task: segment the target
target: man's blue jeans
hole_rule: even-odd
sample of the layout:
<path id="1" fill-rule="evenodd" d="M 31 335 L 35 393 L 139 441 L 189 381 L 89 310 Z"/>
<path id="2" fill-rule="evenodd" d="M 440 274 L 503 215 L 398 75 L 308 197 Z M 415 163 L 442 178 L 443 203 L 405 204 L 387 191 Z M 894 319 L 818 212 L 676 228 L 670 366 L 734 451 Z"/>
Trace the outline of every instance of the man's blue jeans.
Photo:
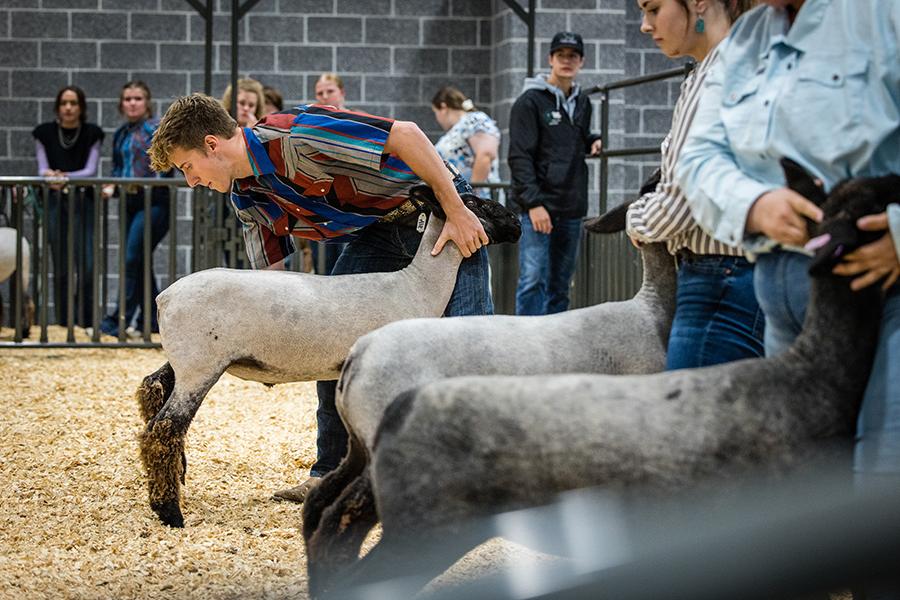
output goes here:
<path id="1" fill-rule="evenodd" d="M 746 358 L 757 358 L 763 355 L 763 333 L 765 320 L 755 297 L 753 285 L 753 265 L 743 258 L 718 255 L 696 255 L 684 253 L 681 257 L 677 281 L 677 304 L 669 339 L 667 355 L 667 370 L 693 368 L 718 364 Z"/>
<path id="2" fill-rule="evenodd" d="M 414 226 L 388 223 L 376 223 L 365 228 L 358 238 L 348 244 L 334 265 L 333 275 L 353 273 L 386 272 L 400 270 L 411 262 L 417 250 L 421 236 Z M 317 381 L 318 402 L 317 417 L 317 460 L 310 470 L 310 475 L 321 477 L 337 467 L 347 450 L 347 434 L 335 406 L 336 381 Z M 488 260 L 486 248 L 482 248 L 473 256 L 462 261 L 457 275 L 456 286 L 444 314 L 446 316 L 460 316 L 493 314 L 493 306 L 490 294 L 488 278 Z"/>
<path id="3" fill-rule="evenodd" d="M 126 201 L 127 236 L 125 247 L 125 297 L 126 301 L 124 315 L 127 328 L 139 307 L 142 307 L 144 292 L 144 230 L 146 216 L 142 194 L 127 194 Z M 152 189 L 151 212 L 151 253 L 150 257 L 151 283 L 151 330 L 158 331 L 156 297 L 159 293 L 158 285 L 153 270 L 152 252 L 169 230 L 169 190 L 164 187 L 156 187 Z M 100 330 L 110 335 L 118 335 L 118 317 L 119 309 L 118 304 L 113 313 L 104 317 Z M 142 309 L 136 324 L 138 329 L 142 329 L 145 316 Z"/>
<path id="4" fill-rule="evenodd" d="M 887 476 L 900 477 L 900 285 L 895 284 L 888 292 L 882 315 L 880 334 L 872 371 L 864 396 L 858 421 L 854 465 L 857 481 Z M 755 276 L 755 288 L 760 305 L 766 315 L 766 356 L 777 355 L 788 347 L 801 330 L 809 295 L 808 257 L 793 252 L 777 252 L 759 256 Z"/>
<path id="5" fill-rule="evenodd" d="M 560 218 L 551 216 L 553 228 L 550 235 L 536 232 L 527 213 L 520 213 L 522 233 L 519 243 L 519 276 L 516 294 L 516 315 L 538 315 L 558 313 L 567 310 L 569 303 L 569 289 L 575 269 L 582 229 L 582 218 Z"/>

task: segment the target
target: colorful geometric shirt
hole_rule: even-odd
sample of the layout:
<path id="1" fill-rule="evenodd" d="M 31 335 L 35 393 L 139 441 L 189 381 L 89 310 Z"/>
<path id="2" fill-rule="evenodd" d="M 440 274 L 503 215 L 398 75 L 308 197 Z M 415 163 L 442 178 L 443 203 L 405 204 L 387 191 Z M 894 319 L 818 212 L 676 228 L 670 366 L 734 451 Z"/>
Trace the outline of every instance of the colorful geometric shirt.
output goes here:
<path id="1" fill-rule="evenodd" d="M 409 188 L 421 181 L 404 162 L 393 156 L 384 154 L 384 148 L 394 120 L 322 105 L 302 105 L 286 111 L 269 115 L 252 128 L 243 128 L 242 132 L 254 175 L 233 181 L 231 201 L 242 224 L 248 257 L 253 268 L 261 268 L 279 261 L 294 252 L 293 236 L 314 240 L 349 241 L 361 229 L 375 222 L 408 199 Z"/>
<path id="2" fill-rule="evenodd" d="M 158 120 L 147 119 L 134 123 L 125 123 L 116 130 L 113 141 L 113 163 L 112 176 L 133 178 L 154 177 L 159 176 L 150 168 L 150 161 L 147 152 L 154 133 L 159 124 Z"/>
<path id="3" fill-rule="evenodd" d="M 500 140 L 501 135 L 495 121 L 483 112 L 479 111 L 466 112 L 436 143 L 435 147 L 441 158 L 455 167 L 467 181 L 471 182 L 472 172 L 475 159 L 475 153 L 467 140 L 478 133 L 484 133 Z M 487 182 L 499 182 L 499 160 L 495 157 L 491 164 Z M 489 198 L 490 194 L 489 190 L 476 188 L 476 192 L 482 197 Z"/>

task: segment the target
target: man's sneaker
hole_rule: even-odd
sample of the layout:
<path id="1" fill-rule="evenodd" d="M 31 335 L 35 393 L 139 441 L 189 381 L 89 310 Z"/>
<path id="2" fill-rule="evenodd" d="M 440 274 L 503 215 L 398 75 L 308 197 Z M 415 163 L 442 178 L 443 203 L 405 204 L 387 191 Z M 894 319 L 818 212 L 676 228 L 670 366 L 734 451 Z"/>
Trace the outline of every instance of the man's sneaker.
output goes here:
<path id="1" fill-rule="evenodd" d="M 125 331 L 126 335 L 130 339 L 135 340 L 139 339 L 143 336 L 143 332 L 139 330 L 132 326 L 128 326 Z"/>

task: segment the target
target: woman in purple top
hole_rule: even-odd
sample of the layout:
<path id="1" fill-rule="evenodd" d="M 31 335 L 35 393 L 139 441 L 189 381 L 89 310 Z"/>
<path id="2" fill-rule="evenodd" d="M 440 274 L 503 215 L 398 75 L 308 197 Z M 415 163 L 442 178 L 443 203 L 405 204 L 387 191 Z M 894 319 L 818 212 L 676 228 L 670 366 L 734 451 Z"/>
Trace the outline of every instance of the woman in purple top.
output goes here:
<path id="1" fill-rule="evenodd" d="M 93 237 L 94 212 L 92 187 L 71 187 L 66 184 L 66 178 L 95 177 L 104 133 L 97 125 L 87 122 L 87 106 L 84 92 L 78 86 L 66 86 L 57 93 L 55 104 L 56 120 L 38 126 L 32 131 L 35 141 L 39 175 L 57 180 L 51 186 L 48 218 L 49 222 L 48 240 L 53 261 L 53 286 L 56 320 L 59 324 L 68 322 L 69 296 L 67 259 L 69 212 L 69 203 L 73 201 L 75 218 L 73 225 L 75 278 L 78 286 L 73 295 L 76 302 L 73 312 L 74 323 L 84 327 L 91 323 L 93 311 Z"/>
<path id="2" fill-rule="evenodd" d="M 152 252 L 169 230 L 169 189 L 165 187 L 153 187 L 151 193 L 151 207 L 149 217 L 146 213 L 142 188 L 135 186 L 124 186 L 119 190 L 126 195 L 126 226 L 127 236 L 124 248 L 126 254 L 125 265 L 125 298 L 124 321 L 128 337 L 139 337 L 144 325 L 145 314 L 142 308 L 144 293 L 144 233 L 145 221 L 148 217 L 151 222 L 151 253 L 150 257 L 151 283 L 151 331 L 158 331 L 155 299 L 159 292 L 157 281 L 152 272 Z M 113 143 L 113 177 L 133 177 L 137 178 L 158 177 L 151 168 L 147 152 L 159 121 L 152 118 L 151 91 L 145 82 L 136 80 L 126 83 L 120 92 L 119 111 L 126 120 L 115 132 Z M 119 305 L 114 311 L 103 319 L 100 328 L 103 333 L 117 337 L 119 330 Z M 104 186 L 104 197 L 111 197 L 115 193 L 114 185 Z M 130 326 L 137 313 L 135 327 Z"/>

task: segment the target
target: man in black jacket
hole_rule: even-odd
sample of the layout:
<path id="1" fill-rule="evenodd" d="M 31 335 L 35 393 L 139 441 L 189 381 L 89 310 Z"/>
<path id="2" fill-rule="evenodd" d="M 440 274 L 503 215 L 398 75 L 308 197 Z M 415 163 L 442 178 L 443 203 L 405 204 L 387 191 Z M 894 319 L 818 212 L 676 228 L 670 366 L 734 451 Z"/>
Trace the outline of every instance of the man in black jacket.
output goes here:
<path id="1" fill-rule="evenodd" d="M 522 235 L 519 244 L 519 278 L 516 295 L 516 313 L 520 315 L 550 314 L 565 311 L 569 304 L 569 286 L 574 272 L 581 231 L 581 221 L 587 211 L 588 172 L 584 157 L 589 150 L 593 156 L 601 151 L 601 137 L 590 132 L 592 109 L 589 99 L 574 81 L 584 62 L 584 49 L 581 35 L 560 31 L 552 40 L 549 53 L 550 74 L 526 79 L 523 93 L 513 105 L 510 116 L 510 142 L 508 158 L 512 182 L 511 198 L 521 209 Z"/>

